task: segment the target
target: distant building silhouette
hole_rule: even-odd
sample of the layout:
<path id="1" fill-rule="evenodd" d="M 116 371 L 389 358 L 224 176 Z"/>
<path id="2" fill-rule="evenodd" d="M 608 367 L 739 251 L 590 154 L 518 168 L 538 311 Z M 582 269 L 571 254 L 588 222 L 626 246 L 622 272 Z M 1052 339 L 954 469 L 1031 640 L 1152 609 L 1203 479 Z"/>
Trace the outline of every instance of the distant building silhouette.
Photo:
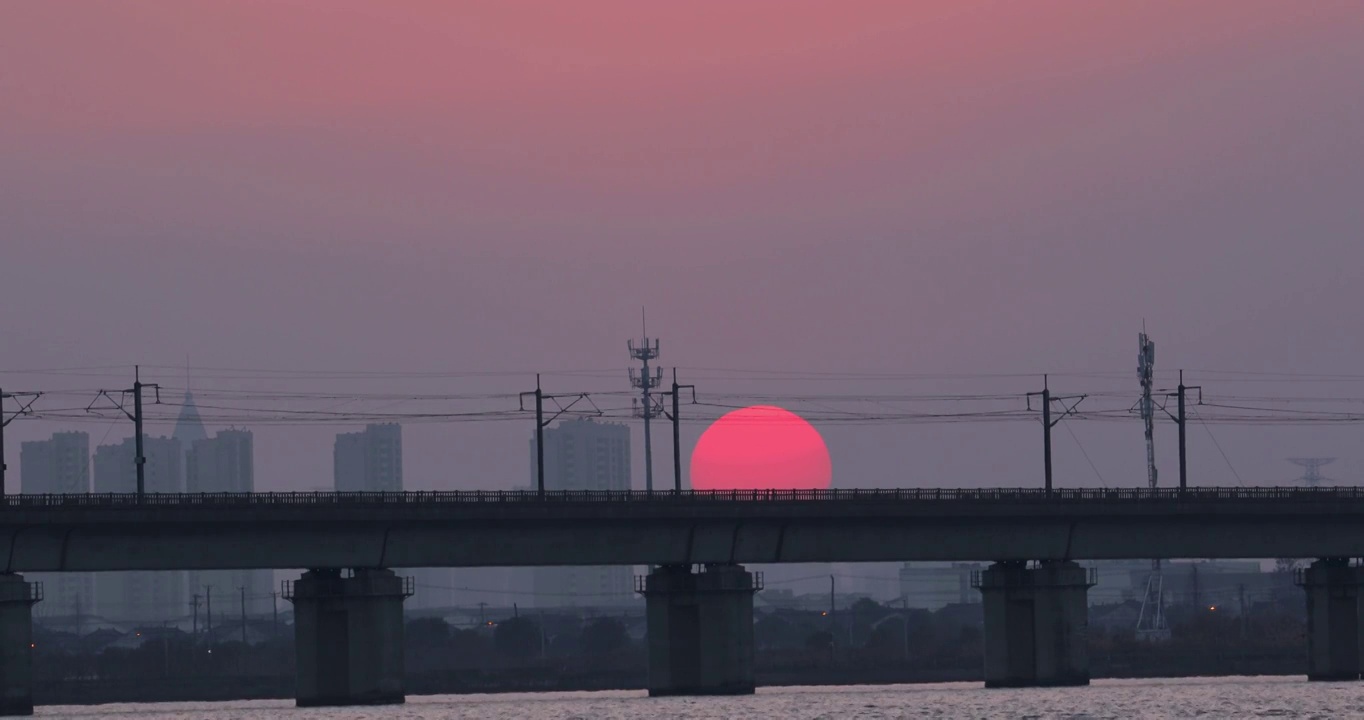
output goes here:
<path id="1" fill-rule="evenodd" d="M 90 493 L 90 464 L 89 435 L 83 432 L 53 433 L 50 440 L 21 443 L 20 469 L 21 473 L 21 494 L 72 493 Z"/>
<path id="2" fill-rule="evenodd" d="M 243 430 L 227 430 L 218 432 L 215 437 L 200 439 L 193 443 L 187 457 L 186 492 L 254 492 L 253 433 Z"/>
<path id="3" fill-rule="evenodd" d="M 630 451 L 631 437 L 630 428 L 624 424 L 599 422 L 588 419 L 574 419 L 561 422 L 555 427 L 545 429 L 545 486 L 547 490 L 627 490 L 631 488 Z M 600 606 L 627 604 L 633 599 L 633 568 L 613 566 L 535 568 L 532 577 L 533 592 L 539 607 Z M 529 442 L 531 487 L 537 487 L 536 441 L 533 436 Z"/>
<path id="4" fill-rule="evenodd" d="M 195 442 L 208 438 L 206 431 L 191 392 L 187 390 L 182 401 L 182 406 L 171 436 L 180 443 L 185 454 L 189 453 Z"/>
<path id="5" fill-rule="evenodd" d="M 365 491 L 370 492 L 384 491 L 395 492 L 403 490 L 402 443 L 401 425 L 395 424 L 371 424 L 362 432 L 337 434 L 334 447 L 334 486 L 337 492 Z"/>
<path id="6" fill-rule="evenodd" d="M 545 486 L 551 490 L 630 490 L 630 428 L 624 424 L 600 422 L 589 419 L 574 419 L 561 422 L 555 427 L 545 429 Z M 537 486 L 535 440 L 533 436 L 530 441 L 531 473 L 531 487 Z"/>
<path id="7" fill-rule="evenodd" d="M 185 571 L 137 571 L 98 574 L 95 584 L 95 602 L 98 613 L 110 621 L 162 622 L 166 619 L 184 615 L 187 609 L 186 576 Z M 181 443 L 174 439 L 145 437 L 144 442 L 145 464 L 145 493 L 169 493 L 182 492 L 184 488 L 184 452 Z M 117 445 L 104 445 L 97 448 L 94 455 L 94 489 L 96 493 L 132 493 L 136 491 L 135 441 L 129 438 Z"/>
<path id="8" fill-rule="evenodd" d="M 966 604 L 980 602 L 980 592 L 970 585 L 971 572 L 983 570 L 985 566 L 977 563 L 960 563 L 920 562 L 903 564 L 899 571 L 900 600 L 905 606 L 935 611 L 954 604 Z"/>
<path id="9" fill-rule="evenodd" d="M 83 432 L 54 433 L 49 440 L 21 443 L 20 465 L 22 494 L 48 494 L 89 493 L 91 486 L 89 436 Z M 33 610 L 38 617 L 60 617 L 67 621 L 71 630 L 79 632 L 85 623 L 84 617 L 94 613 L 94 576 L 90 573 L 30 573 L 27 579 L 43 582 L 45 599 Z"/>
<path id="10" fill-rule="evenodd" d="M 188 458 L 186 491 L 208 493 L 231 492 L 254 492 L 254 448 L 252 432 L 243 430 L 224 430 L 211 437 L 193 442 Z M 273 571 L 266 569 L 245 570 L 194 571 L 188 572 L 188 595 L 207 595 L 206 586 L 213 586 L 213 596 L 225 604 L 220 607 L 234 617 L 240 611 L 240 590 L 245 587 L 248 614 L 258 615 L 272 612 L 274 581 Z"/>
<path id="11" fill-rule="evenodd" d="M 402 429 L 400 424 L 370 424 L 361 432 L 337 434 L 334 447 L 334 489 L 339 492 L 399 492 L 404 490 Z M 407 570 L 403 573 L 414 577 L 415 594 L 405 605 L 409 610 L 448 606 L 452 604 L 453 570 L 446 568 L 419 568 Z"/>
<path id="12" fill-rule="evenodd" d="M 128 438 L 116 445 L 102 445 L 96 448 L 93 464 L 93 484 L 95 493 L 135 493 L 137 488 L 137 478 L 135 462 L 136 449 L 134 438 Z M 183 472 L 184 460 L 179 442 L 171 438 L 161 437 L 144 437 L 145 467 L 145 493 L 175 493 L 184 491 Z"/>

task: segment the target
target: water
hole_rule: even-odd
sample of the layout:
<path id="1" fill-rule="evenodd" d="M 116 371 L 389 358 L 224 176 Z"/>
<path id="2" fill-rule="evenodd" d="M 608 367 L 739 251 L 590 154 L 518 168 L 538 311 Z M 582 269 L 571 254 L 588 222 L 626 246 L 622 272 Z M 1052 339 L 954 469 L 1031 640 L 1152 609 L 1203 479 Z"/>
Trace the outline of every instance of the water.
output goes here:
<path id="1" fill-rule="evenodd" d="M 291 701 L 260 701 L 39 707 L 37 717 L 89 720 L 147 718 L 151 720 L 262 720 L 278 718 L 293 720 L 442 720 L 448 718 L 479 720 L 677 719 L 716 720 L 765 718 L 838 719 L 927 718 L 1242 718 L 1246 717 L 1329 718 L 1364 716 L 1364 687 L 1356 683 L 1308 683 L 1305 678 L 1243 677 L 1148 680 L 1100 680 L 1085 688 L 986 690 L 978 683 L 889 686 L 763 688 L 750 697 L 650 699 L 642 692 L 555 693 L 410 697 L 406 705 L 373 708 L 295 709 Z"/>

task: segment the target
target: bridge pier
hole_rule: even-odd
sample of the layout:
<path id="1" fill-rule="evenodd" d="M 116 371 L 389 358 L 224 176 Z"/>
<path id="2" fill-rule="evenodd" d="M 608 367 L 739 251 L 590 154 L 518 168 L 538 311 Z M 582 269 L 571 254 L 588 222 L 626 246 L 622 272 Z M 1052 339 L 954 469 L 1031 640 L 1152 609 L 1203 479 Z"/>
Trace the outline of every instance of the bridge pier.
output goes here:
<path id="1" fill-rule="evenodd" d="M 20 574 L 0 573 L 0 716 L 25 716 L 33 714 L 32 690 L 32 627 L 31 610 L 33 605 L 42 599 L 42 584 L 25 582 Z"/>
<path id="2" fill-rule="evenodd" d="M 1307 602 L 1308 678 L 1315 681 L 1358 680 L 1361 675 L 1361 634 L 1364 630 L 1360 616 L 1364 582 L 1364 567 L 1351 567 L 1347 558 L 1325 558 L 1313 562 L 1311 566 L 1297 572 L 1297 583 L 1305 589 Z"/>
<path id="3" fill-rule="evenodd" d="M 284 596 L 294 604 L 296 655 L 296 704 L 300 707 L 399 704 L 404 703 L 403 601 L 412 594 L 411 578 L 400 577 L 386 569 L 357 569 L 347 578 L 337 568 L 306 571 L 299 580 L 285 586 Z"/>
<path id="4" fill-rule="evenodd" d="M 648 686 L 650 696 L 689 695 L 734 695 L 751 694 L 755 691 L 754 667 L 753 594 L 763 588 L 761 574 L 752 574 L 737 564 L 706 565 L 699 574 L 686 565 L 662 565 L 648 575 L 637 579 L 637 590 L 646 597 L 648 660 Z"/>
<path id="5" fill-rule="evenodd" d="M 1089 666 L 1087 650 L 1087 589 L 1095 584 L 1092 572 L 1070 561 L 1044 561 L 1031 568 L 1021 561 L 997 562 L 973 577 L 972 581 L 982 594 L 984 618 L 985 687 L 1086 686 L 1089 682 Z"/>

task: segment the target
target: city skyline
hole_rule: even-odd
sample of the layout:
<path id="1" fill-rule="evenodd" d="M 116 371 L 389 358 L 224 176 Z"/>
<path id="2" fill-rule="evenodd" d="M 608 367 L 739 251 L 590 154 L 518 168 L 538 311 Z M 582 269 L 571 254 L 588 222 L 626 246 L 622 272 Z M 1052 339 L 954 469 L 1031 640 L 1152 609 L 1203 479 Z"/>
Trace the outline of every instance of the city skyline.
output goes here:
<path id="1" fill-rule="evenodd" d="M 38 2 L 7 9 L 0 42 L 8 98 L 0 112 L 0 214 L 9 219 L 0 285 L 37 302 L 1 317 L 0 388 L 128 388 L 137 361 L 178 400 L 189 355 L 195 392 L 514 393 L 532 389 L 538 371 L 553 391 L 627 390 L 623 341 L 638 334 L 641 304 L 667 349 L 662 363 L 707 394 L 1034 392 L 1049 371 L 1060 390 L 1090 391 L 1093 371 L 1116 374 L 1103 388 L 1136 391 L 1133 342 L 1144 321 L 1160 347 L 1159 378 L 1177 369 L 1311 374 L 1249 394 L 1360 396 L 1357 365 L 1364 343 L 1337 311 L 1357 305 L 1362 216 L 1353 189 L 1364 183 L 1364 133 L 1355 119 L 1364 17 L 1347 4 L 1183 3 L 972 10 L 958 3 L 865 3 L 832 14 L 803 2 L 778 13 L 706 3 L 694 10 L 587 5 L 576 14 L 406 7 L 376 24 L 366 2 L 339 2 L 323 22 L 303 7 L 162 6 L 137 2 L 70 15 Z M 1022 484 L 1040 477 L 1036 427 L 900 426 L 824 427 L 839 485 Z M 525 425 L 495 422 L 406 428 L 407 484 L 414 489 L 506 488 L 520 481 Z M 1212 429 L 1243 482 L 1263 485 L 1294 476 L 1283 457 L 1338 456 L 1337 477 L 1364 476 L 1349 427 Z M 337 427 L 256 427 L 260 489 L 329 488 L 325 456 Z M 1107 485 L 1137 485 L 1144 474 L 1141 433 L 1112 424 L 1073 427 Z M 1202 484 L 1239 484 L 1200 426 L 1190 468 Z M 1057 442 L 1057 476 L 1070 485 L 1101 483 L 1066 433 Z M 887 381 L 885 375 L 1030 374 L 1026 382 Z M 11 445 L 72 427 L 17 420 L 6 431 Z M 1244 382 L 1192 373 L 1210 391 L 1237 395 Z M 95 439 L 130 432 L 112 420 L 83 428 Z M 1160 428 L 1159 465 L 1173 468 L 1171 433 Z M 657 438 L 655 474 L 666 478 L 667 435 Z M 227 37 L 249 38 L 260 53 L 243 59 Z M 416 383 L 413 373 L 479 373 Z M 383 62 L 354 55 L 360 36 Z M 266 380 L 240 369 L 286 370 Z M 683 424 L 688 448 L 700 428 Z"/>
<path id="2" fill-rule="evenodd" d="M 0 578 L 0 716 L 51 704 L 292 697 L 297 707 L 403 704 L 408 694 L 633 689 L 651 697 L 609 697 L 624 715 L 703 714 L 763 685 L 888 684 L 868 693 L 770 690 L 745 703 L 758 715 L 873 712 L 915 700 L 938 712 L 1077 711 L 1111 708 L 1348 713 L 1348 698 L 1310 681 L 1364 679 L 1364 452 L 1364 333 L 1359 332 L 1364 260 L 1364 6 L 1357 0 L 1148 0 L 554 1 L 0 1 L 0 489 L 8 563 Z M 1244 678 L 1090 689 L 1091 677 L 1210 677 Z M 538 700 L 497 695 L 507 714 L 530 715 Z M 911 695 L 894 683 L 983 683 Z"/>
<path id="3" fill-rule="evenodd" d="M 220 389 L 205 390 L 224 404 L 209 411 L 210 424 L 230 430 L 261 424 L 269 457 L 263 467 L 264 489 L 316 490 L 336 487 L 322 448 L 304 455 L 303 447 L 334 441 L 378 422 L 404 425 L 417 439 L 414 451 L 405 450 L 410 489 L 507 489 L 520 486 L 513 461 L 490 452 L 450 456 L 449 452 L 474 437 L 517 435 L 534 420 L 533 408 L 495 394 L 432 394 L 429 388 L 470 382 L 511 390 L 523 386 L 513 372 L 464 371 L 425 373 L 363 371 L 391 389 L 381 395 L 337 387 L 354 383 L 324 372 L 314 379 L 309 372 L 202 369 Z M 913 475 L 900 479 L 858 473 L 887 433 L 907 439 L 961 435 L 951 428 L 959 415 L 969 415 L 974 401 L 989 400 L 1002 422 L 970 425 L 971 434 L 1009 440 L 995 448 L 992 440 L 976 460 L 1021 453 L 1026 461 L 1005 471 L 963 476 L 962 486 L 1027 486 L 1041 481 L 1040 435 L 1019 420 L 1039 410 L 1025 396 L 1039 388 L 1044 376 L 1027 373 L 975 374 L 781 373 L 705 368 L 683 369 L 683 380 L 700 381 L 700 406 L 682 403 L 683 483 L 689 487 L 690 454 L 702 431 L 731 407 L 723 398 L 747 398 L 750 404 L 778 403 L 809 419 L 826 439 L 833 461 L 835 487 L 923 486 L 926 481 Z M 1287 463 L 1303 456 L 1339 457 L 1332 476 L 1348 484 L 1356 482 L 1359 459 L 1349 455 L 1351 416 L 1331 407 L 1349 399 L 1316 390 L 1326 384 L 1355 385 L 1355 375 L 1222 369 L 1189 371 L 1189 384 L 1200 383 L 1189 409 L 1197 425 L 1189 430 L 1191 483 L 1206 485 L 1272 485 L 1299 482 L 1300 471 Z M 1057 436 L 1057 486 L 1144 486 L 1141 430 L 1127 403 L 1140 397 L 1134 374 L 1099 368 L 1093 371 L 1050 373 L 1054 393 L 1086 394 L 1075 428 Z M 103 430 L 100 445 L 117 444 L 132 424 L 109 414 L 67 410 L 48 416 L 43 406 L 83 400 L 88 392 L 56 389 L 36 403 L 36 419 L 20 416 L 7 428 L 10 458 L 15 445 L 92 425 Z M 542 374 L 559 389 L 571 388 L 605 407 L 578 405 L 565 418 L 595 417 L 640 427 L 618 379 L 627 369 L 604 369 Z M 188 415 L 202 428 L 198 408 L 187 391 L 183 402 L 147 403 L 147 438 L 163 432 L 183 435 Z M 1174 423 L 1157 417 L 1156 450 L 1162 485 L 1178 482 Z M 655 422 L 655 472 L 659 483 L 671 484 L 672 439 L 667 418 Z M 1262 413 L 1221 414 L 1202 406 L 1205 394 L 1212 408 L 1244 400 L 1267 404 Z M 1156 363 L 1157 394 L 1172 394 L 1184 371 Z M 339 398 L 359 419 L 345 420 L 347 413 L 301 409 L 297 402 L 337 406 Z M 450 473 L 448 469 L 489 464 L 499 469 L 493 474 Z M 304 474 L 280 472 L 280 448 L 289 448 L 289 468 L 308 467 Z M 631 475 L 642 489 L 642 452 L 636 447 Z M 944 455 L 970 462 L 950 447 L 939 446 L 920 459 Z M 259 389 L 246 392 L 246 404 L 263 406 L 240 412 L 243 377 Z M 1253 455 L 1237 442 L 1247 436 L 1264 441 Z M 84 374 L 119 377 L 118 368 L 98 368 Z M 926 388 L 970 390 L 959 394 L 926 393 Z M 434 473 L 432 458 L 448 457 Z M 1092 419 L 1133 421 L 1093 423 Z M 62 388 L 61 381 L 40 388 Z"/>

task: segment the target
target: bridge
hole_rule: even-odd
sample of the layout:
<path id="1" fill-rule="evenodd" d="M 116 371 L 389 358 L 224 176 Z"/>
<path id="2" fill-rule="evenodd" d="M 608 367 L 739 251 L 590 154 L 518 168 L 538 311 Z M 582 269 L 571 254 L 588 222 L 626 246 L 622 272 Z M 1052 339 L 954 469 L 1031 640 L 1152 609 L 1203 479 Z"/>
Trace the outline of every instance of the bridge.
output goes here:
<path id="1" fill-rule="evenodd" d="M 755 563 L 985 560 L 994 563 L 972 580 L 982 594 L 986 622 L 985 671 L 987 687 L 1088 683 L 1086 594 L 1094 575 L 1075 561 L 1146 558 L 1320 558 L 1299 578 L 1308 593 L 1310 675 L 1318 680 L 1361 678 L 1360 596 L 1364 594 L 1364 570 L 1348 560 L 1364 556 L 1364 487 L 1309 488 L 1071 489 L 924 489 L 694 492 L 634 491 L 19 495 L 0 498 L 0 558 L 0 715 L 32 712 L 28 694 L 30 610 L 42 591 L 17 573 L 49 572 L 274 568 L 308 568 L 285 592 L 295 606 L 299 705 L 402 702 L 402 604 L 412 588 L 393 568 L 576 565 L 654 565 L 639 582 L 648 620 L 651 695 L 752 693 L 752 596 L 762 583 L 742 565 Z"/>
<path id="2" fill-rule="evenodd" d="M 1364 557 L 1364 488 L 1064 489 L 918 489 L 706 492 L 571 491 L 336 493 L 17 495 L 0 499 L 0 553 L 6 572 L 147 570 L 715 564 L 903 561 L 1051 561 L 1168 558 Z"/>

